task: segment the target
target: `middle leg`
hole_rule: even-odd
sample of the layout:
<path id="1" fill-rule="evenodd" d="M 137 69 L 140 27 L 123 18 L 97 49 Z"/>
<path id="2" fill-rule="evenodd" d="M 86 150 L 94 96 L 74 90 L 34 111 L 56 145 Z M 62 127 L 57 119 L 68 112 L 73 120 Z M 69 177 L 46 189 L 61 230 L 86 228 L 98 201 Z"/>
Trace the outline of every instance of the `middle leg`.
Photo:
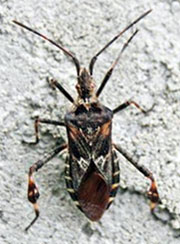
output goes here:
<path id="1" fill-rule="evenodd" d="M 129 100 L 119 105 L 117 108 L 113 109 L 113 114 L 114 114 L 126 108 L 131 105 L 133 105 L 142 112 L 145 113 L 147 113 L 147 111 L 146 111 L 138 105 L 135 101 Z"/>
<path id="2" fill-rule="evenodd" d="M 46 119 L 41 119 L 38 117 L 37 116 L 34 122 L 35 136 L 35 141 L 29 142 L 27 142 L 23 140 L 22 142 L 28 144 L 32 145 L 36 145 L 39 141 L 39 124 L 42 123 L 47 124 L 51 124 L 57 126 L 64 126 L 65 128 L 65 123 L 61 121 L 58 121 Z"/>

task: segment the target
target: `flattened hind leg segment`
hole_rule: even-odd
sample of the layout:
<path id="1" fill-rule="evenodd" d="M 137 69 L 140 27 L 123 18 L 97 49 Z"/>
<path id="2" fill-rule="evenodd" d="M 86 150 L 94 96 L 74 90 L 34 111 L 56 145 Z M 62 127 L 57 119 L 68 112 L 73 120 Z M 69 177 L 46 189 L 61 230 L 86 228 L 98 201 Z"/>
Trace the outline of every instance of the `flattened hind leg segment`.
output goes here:
<path id="1" fill-rule="evenodd" d="M 151 180 L 151 185 L 149 190 L 147 194 L 151 202 L 151 206 L 150 207 L 152 212 L 154 210 L 157 204 L 160 200 L 159 201 L 159 196 L 156 184 L 156 182 L 152 174 L 148 169 L 143 166 L 138 164 L 138 162 L 133 159 L 127 152 L 122 149 L 120 145 L 114 145 L 117 151 L 123 155 L 136 169 L 140 171 L 143 175 Z"/>
<path id="2" fill-rule="evenodd" d="M 35 217 L 32 221 L 25 229 L 25 231 L 29 231 L 27 230 L 35 223 L 39 216 L 39 210 L 38 206 L 37 201 L 39 197 L 39 192 L 37 187 L 34 181 L 33 176 L 34 172 L 36 172 L 41 168 L 49 161 L 55 156 L 62 151 L 67 148 L 67 144 L 62 144 L 61 146 L 57 147 L 54 151 L 49 154 L 42 160 L 40 160 L 35 163 L 30 167 L 28 177 L 28 199 L 33 205 L 35 213 Z"/>

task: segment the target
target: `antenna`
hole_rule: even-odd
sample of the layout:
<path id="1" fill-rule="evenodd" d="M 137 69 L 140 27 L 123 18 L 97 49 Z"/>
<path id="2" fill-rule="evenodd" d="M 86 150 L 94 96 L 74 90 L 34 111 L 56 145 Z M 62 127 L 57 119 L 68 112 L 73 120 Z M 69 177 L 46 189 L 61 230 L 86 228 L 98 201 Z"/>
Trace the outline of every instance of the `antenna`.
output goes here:
<path id="1" fill-rule="evenodd" d="M 77 72 L 77 76 L 79 76 L 80 66 L 80 64 L 77 58 L 68 50 L 58 44 L 52 40 L 48 38 L 42 34 L 23 24 L 15 20 L 13 20 L 14 23 L 26 29 L 35 34 L 40 36 L 42 38 L 48 41 L 54 45 L 55 46 L 62 50 L 63 52 L 72 58 L 74 64 L 75 64 Z"/>
<path id="2" fill-rule="evenodd" d="M 91 60 L 89 66 L 89 71 L 92 76 L 93 74 L 93 68 L 96 61 L 99 55 L 107 48 L 117 39 L 125 32 L 134 25 L 147 15 L 153 10 L 151 9 L 149 10 L 140 16 L 125 28 L 117 35 L 102 48 Z"/>

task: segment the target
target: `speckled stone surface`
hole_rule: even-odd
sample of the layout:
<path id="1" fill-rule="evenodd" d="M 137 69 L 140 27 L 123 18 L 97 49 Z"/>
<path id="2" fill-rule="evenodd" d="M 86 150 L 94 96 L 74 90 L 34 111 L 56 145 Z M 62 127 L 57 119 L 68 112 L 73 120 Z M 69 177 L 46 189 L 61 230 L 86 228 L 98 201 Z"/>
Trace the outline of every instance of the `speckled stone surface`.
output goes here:
<path id="1" fill-rule="evenodd" d="M 175 244 L 180 242 L 180 108 L 180 20 L 180 1 L 160 1 L 154 0 L 140 1 L 130 0 L 98 1 L 68 0 L 24 1 L 0 0 L 0 124 L 1 128 L 0 133 L 0 243 L 5 244 L 23 244 L 90 243 L 109 244 L 113 243 L 122 244 Z M 64 177 L 64 157 L 57 157 L 37 173 L 35 177 L 41 194 L 39 201 L 41 216 L 34 226 L 25 234 L 24 229 L 34 217 L 32 206 L 26 198 L 28 168 L 36 161 L 43 157 L 44 153 L 52 150 L 57 141 L 57 137 L 66 139 L 66 134 L 64 129 L 43 125 L 41 129 L 41 142 L 35 146 L 22 145 L 21 140 L 30 140 L 34 137 L 33 119 L 37 114 L 42 118 L 61 119 L 71 105 L 58 91 L 53 91 L 46 81 L 47 76 L 55 78 L 75 97 L 76 72 L 73 64 L 60 50 L 29 32 L 13 24 L 11 20 L 15 19 L 28 25 L 56 41 L 76 54 L 82 65 L 88 66 L 89 61 L 96 52 L 127 25 L 137 17 L 150 8 L 154 9 L 152 13 L 137 24 L 133 29 L 139 28 L 139 32 L 124 53 L 111 78 L 100 97 L 101 102 L 112 109 L 128 99 L 133 99 L 145 109 L 153 108 L 146 116 L 132 106 L 116 115 L 113 122 L 113 141 L 120 143 L 130 154 L 139 157 L 139 162 L 152 171 L 157 181 L 162 202 L 158 209 L 158 214 L 165 222 L 155 219 L 150 213 L 146 193 L 150 182 L 120 156 L 121 178 L 121 188 L 113 204 L 98 223 L 90 224 L 84 216 L 74 205 L 65 188 Z M 133 30 L 129 30 L 99 57 L 94 70 L 94 78 L 99 85 L 105 73 L 117 56 L 123 44 L 131 34 Z"/>

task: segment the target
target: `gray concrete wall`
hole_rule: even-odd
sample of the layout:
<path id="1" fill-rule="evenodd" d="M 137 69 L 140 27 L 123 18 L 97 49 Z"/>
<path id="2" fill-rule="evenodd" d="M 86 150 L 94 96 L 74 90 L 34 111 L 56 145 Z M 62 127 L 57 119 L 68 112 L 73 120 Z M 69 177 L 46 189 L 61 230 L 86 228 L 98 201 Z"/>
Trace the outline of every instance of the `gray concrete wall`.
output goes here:
<path id="1" fill-rule="evenodd" d="M 67 1 L 48 0 L 36 1 L 6 1 L 0 0 L 0 123 L 1 127 L 0 134 L 1 145 L 0 150 L 0 243 L 5 244 L 28 244 L 84 243 L 123 244 L 128 243 L 137 244 L 144 244 L 179 243 L 180 215 L 180 107 L 180 1 L 159 1 L 155 0 L 139 1 L 132 0 L 122 1 L 85 1 L 81 0 Z M 74 52 L 83 65 L 87 65 L 91 57 L 116 34 L 137 17 L 150 8 L 154 11 L 136 26 L 140 31 L 128 47 L 100 98 L 105 105 L 114 108 L 128 99 L 133 99 L 147 110 L 154 106 L 152 111 L 146 115 L 142 114 L 133 107 L 117 114 L 114 119 L 113 130 L 113 140 L 125 147 L 130 154 L 138 156 L 141 163 L 150 169 L 156 178 L 162 202 L 158 209 L 158 214 L 166 223 L 154 219 L 149 210 L 148 201 L 145 195 L 150 182 L 120 156 L 121 174 L 121 189 L 118 193 L 115 201 L 99 222 L 90 226 L 82 213 L 75 207 L 66 190 L 63 176 L 64 162 L 62 156 L 54 159 L 35 175 L 41 195 L 39 202 L 41 212 L 41 216 L 34 226 L 25 234 L 24 229 L 34 216 L 31 204 L 26 200 L 27 178 L 28 169 L 32 163 L 43 157 L 44 153 L 52 149 L 56 142 L 58 137 L 66 139 L 65 130 L 49 126 L 41 126 L 41 142 L 36 146 L 28 146 L 21 143 L 22 139 L 29 140 L 34 137 L 33 119 L 36 114 L 44 118 L 61 119 L 71 104 L 57 91 L 52 91 L 46 81 L 46 77 L 56 78 L 69 92 L 72 96 L 76 96 L 75 86 L 76 82 L 76 74 L 74 66 L 64 54 L 53 46 L 34 35 L 13 24 L 11 20 L 15 19 L 30 26 L 46 35 Z M 98 58 L 94 72 L 94 78 L 99 85 L 106 71 L 116 57 L 124 41 L 132 34 L 131 29 Z"/>

